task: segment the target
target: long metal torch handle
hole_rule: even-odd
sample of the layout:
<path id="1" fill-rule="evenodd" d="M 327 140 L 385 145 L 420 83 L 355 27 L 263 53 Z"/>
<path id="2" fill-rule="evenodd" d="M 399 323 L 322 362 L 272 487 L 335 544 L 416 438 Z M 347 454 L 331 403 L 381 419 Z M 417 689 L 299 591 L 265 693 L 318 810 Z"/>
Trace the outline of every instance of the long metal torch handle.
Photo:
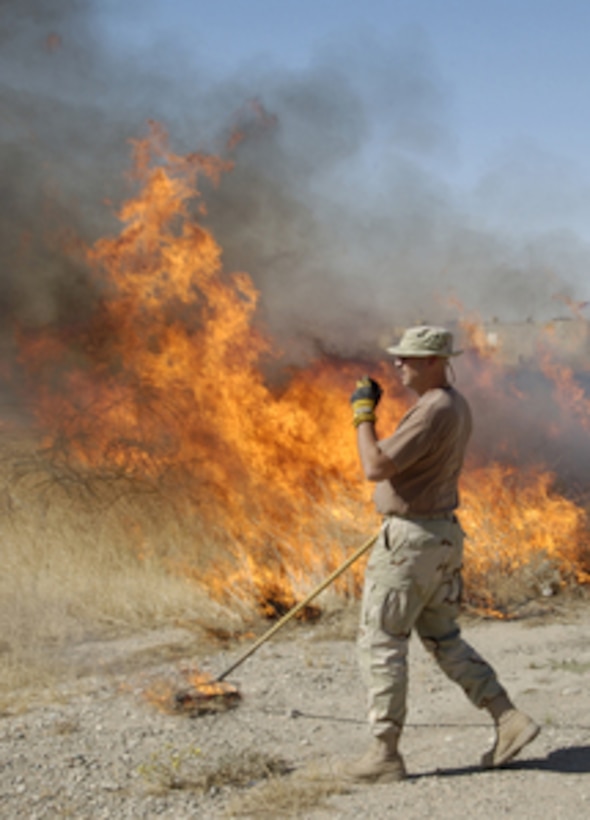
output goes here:
<path id="1" fill-rule="evenodd" d="M 318 595 L 367 551 L 377 541 L 378 534 L 372 536 L 366 541 L 340 566 L 335 570 L 300 602 L 290 610 L 248 648 L 235 662 L 216 678 L 216 682 L 221 682 L 233 671 L 239 666 L 280 629 L 303 609 Z"/>

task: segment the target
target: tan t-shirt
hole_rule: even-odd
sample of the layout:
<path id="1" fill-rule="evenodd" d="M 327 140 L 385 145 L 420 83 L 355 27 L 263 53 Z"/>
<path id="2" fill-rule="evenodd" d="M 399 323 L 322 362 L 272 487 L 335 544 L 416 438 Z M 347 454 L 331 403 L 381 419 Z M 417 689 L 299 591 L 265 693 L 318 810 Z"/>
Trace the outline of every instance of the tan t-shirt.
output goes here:
<path id="1" fill-rule="evenodd" d="M 377 509 L 382 515 L 433 515 L 451 512 L 459 506 L 458 481 L 472 427 L 471 413 L 468 403 L 454 387 L 431 389 L 423 394 L 416 403 L 403 417 L 393 435 L 379 442 L 379 449 L 392 460 L 396 470 L 394 477 L 377 483 L 374 496 Z"/>

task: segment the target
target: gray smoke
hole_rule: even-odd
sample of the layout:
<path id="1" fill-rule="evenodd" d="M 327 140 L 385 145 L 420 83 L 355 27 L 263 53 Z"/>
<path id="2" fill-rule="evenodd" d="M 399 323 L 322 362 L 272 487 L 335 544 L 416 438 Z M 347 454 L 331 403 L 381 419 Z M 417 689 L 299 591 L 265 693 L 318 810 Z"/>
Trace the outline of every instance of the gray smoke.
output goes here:
<path id="1" fill-rule="evenodd" d="M 91 241 L 102 229 L 114 227 L 102 200 L 117 193 L 120 186 L 114 173 L 121 164 L 121 142 L 123 135 L 116 111 L 109 123 L 101 109 L 101 55 L 93 43 L 88 23 L 88 4 L 74 0 L 50 3 L 27 0 L 18 3 L 2 2 L 0 37 L 0 92 L 3 114 L 0 129 L 0 154 L 2 195 L 0 199 L 0 246 L 2 254 L 2 270 L 0 282 L 0 307 L 5 330 L 13 321 L 27 326 L 66 321 L 77 311 L 90 309 L 94 291 L 82 262 L 64 248 L 75 240 Z M 111 161 L 110 151 L 118 142 L 119 163 Z"/>
<path id="2" fill-rule="evenodd" d="M 399 40 L 384 45 L 366 33 L 353 42 L 325 44 L 302 70 L 288 70 L 260 59 L 228 76 L 214 75 L 166 31 L 155 35 L 150 45 L 116 45 L 105 37 L 105 15 L 118 15 L 118 6 L 90 0 L 0 2 L 0 155 L 2 187 L 0 201 L 0 308 L 6 353 L 14 324 L 30 326 L 82 324 L 101 298 L 101 287 L 72 248 L 72 239 L 88 242 L 117 230 L 114 209 L 129 192 L 124 174 L 130 163 L 129 139 L 144 136 L 148 119 L 159 120 L 170 134 L 171 150 L 224 152 L 230 132 L 238 125 L 246 136 L 234 151 L 235 169 L 223 177 L 219 187 L 207 190 L 208 224 L 221 246 L 226 271 L 247 271 L 262 294 L 258 319 L 285 353 L 285 364 L 299 364 L 319 349 L 341 356 L 380 355 L 378 342 L 401 325 L 422 321 L 451 322 L 466 313 L 509 320 L 531 317 L 538 321 L 563 310 L 554 297 L 584 298 L 583 284 L 590 257 L 590 247 L 566 223 L 585 191 L 557 161 L 525 146 L 496 159 L 476 190 L 462 196 L 436 168 L 458 166 L 460 153 L 450 117 L 451 92 L 439 78 L 428 44 L 419 32 L 401 32 Z M 561 226 L 546 204 L 554 200 L 565 214 Z M 144 4 L 128 3 L 124 9 L 142 16 Z"/>
<path id="3" fill-rule="evenodd" d="M 64 236 L 90 240 L 117 228 L 105 199 L 117 204 L 126 192 L 122 176 L 130 158 L 128 139 L 144 134 L 147 119 L 160 119 L 169 132 L 173 151 L 220 150 L 231 126 L 241 122 L 248 135 L 235 152 L 236 167 L 208 197 L 208 223 L 223 248 L 226 269 L 248 271 L 261 291 L 261 319 L 293 358 L 318 344 L 346 355 L 372 345 L 387 329 L 423 318 L 446 322 L 464 309 L 502 318 L 541 317 L 554 309 L 553 297 L 558 291 L 574 297 L 589 255 L 588 246 L 566 231 L 510 235 L 498 227 L 490 231 L 431 169 L 435 162 L 458 162 L 448 114 L 449 93 L 437 75 L 427 44 L 418 32 L 406 32 L 386 47 L 364 34 L 354 43 L 329 44 L 298 72 L 258 62 L 230 77 L 211 77 L 165 32 L 149 46 L 127 51 L 107 45 L 98 1 L 2 2 L 0 95 L 4 112 L 0 134 L 2 181 L 0 244 L 4 263 L 0 291 L 3 316 L 36 323 L 61 321 L 75 310 L 90 310 L 96 294 L 82 263 L 63 251 Z M 519 179 L 513 160 L 506 174 L 492 171 L 473 197 L 481 215 L 488 204 L 495 214 L 508 178 L 513 202 Z M 258 123 L 249 102 L 257 100 L 272 124 Z"/>

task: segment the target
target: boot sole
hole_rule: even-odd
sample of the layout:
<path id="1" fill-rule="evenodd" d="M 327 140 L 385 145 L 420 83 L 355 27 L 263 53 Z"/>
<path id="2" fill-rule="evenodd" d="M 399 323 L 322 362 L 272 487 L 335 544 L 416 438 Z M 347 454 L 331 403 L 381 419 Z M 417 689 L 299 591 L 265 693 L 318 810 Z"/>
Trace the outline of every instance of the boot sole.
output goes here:
<path id="1" fill-rule="evenodd" d="M 335 766 L 332 772 L 333 776 L 337 779 L 352 784 L 383 784 L 399 782 L 407 778 L 406 770 L 404 766 L 397 766 L 386 769 L 378 773 L 368 773 L 364 774 L 360 772 L 350 771 L 346 763 Z"/>
<path id="2" fill-rule="evenodd" d="M 400 782 L 406 779 L 407 775 L 404 769 L 403 771 L 399 771 L 391 772 L 384 773 L 371 782 L 378 784 L 386 784 L 391 783 Z"/>
<path id="3" fill-rule="evenodd" d="M 407 776 L 405 772 L 385 772 L 378 775 L 369 776 L 351 775 L 340 775 L 340 779 L 345 782 L 352 784 L 362 785 L 363 784 L 389 784 L 404 781 Z"/>

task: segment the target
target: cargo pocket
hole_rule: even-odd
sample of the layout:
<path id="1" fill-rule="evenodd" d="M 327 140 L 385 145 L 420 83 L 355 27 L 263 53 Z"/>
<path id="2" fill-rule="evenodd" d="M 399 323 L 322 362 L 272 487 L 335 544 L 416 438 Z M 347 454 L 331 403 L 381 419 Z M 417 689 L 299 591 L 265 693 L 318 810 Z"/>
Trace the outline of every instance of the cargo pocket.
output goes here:
<path id="1" fill-rule="evenodd" d="M 429 608 L 442 609 L 448 615 L 454 618 L 458 615 L 463 595 L 463 581 L 460 569 L 456 569 L 445 578 L 436 591 L 434 595 L 428 603 Z"/>
<path id="2" fill-rule="evenodd" d="M 393 518 L 389 520 L 383 530 L 383 542 L 384 550 L 387 554 L 390 557 L 399 551 L 402 547 L 408 543 L 408 522 L 402 519 Z"/>
<path id="3" fill-rule="evenodd" d="M 380 616 L 380 626 L 383 632 L 392 637 L 406 637 L 410 634 L 413 624 L 411 600 L 410 590 L 404 589 L 392 589 L 387 591 L 382 601 Z"/>

